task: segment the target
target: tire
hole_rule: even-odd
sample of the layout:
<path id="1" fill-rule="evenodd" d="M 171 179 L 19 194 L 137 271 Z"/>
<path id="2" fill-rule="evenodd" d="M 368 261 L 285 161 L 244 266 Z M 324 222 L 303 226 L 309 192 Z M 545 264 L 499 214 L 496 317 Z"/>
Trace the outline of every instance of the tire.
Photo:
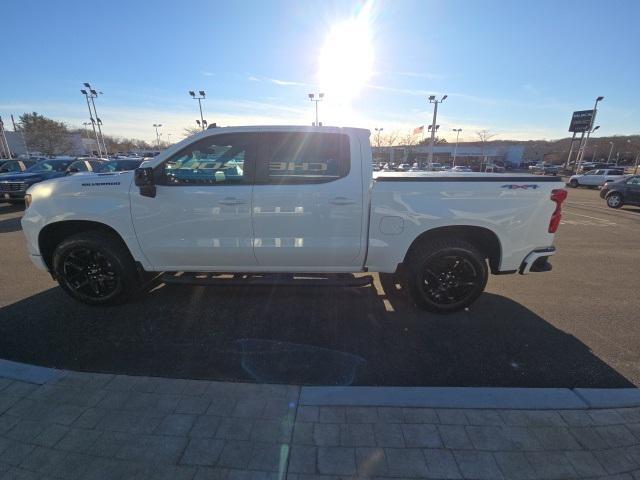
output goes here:
<path id="1" fill-rule="evenodd" d="M 571 181 L 570 179 L 569 185 L 574 188 L 577 188 L 579 185 L 579 183 L 577 179 L 572 179 Z"/>
<path id="2" fill-rule="evenodd" d="M 623 206 L 623 198 L 621 194 L 617 192 L 611 192 L 613 193 L 609 193 L 606 197 L 607 206 L 614 209 L 617 209 Z"/>
<path id="3" fill-rule="evenodd" d="M 63 290 L 76 300 L 91 305 L 111 305 L 120 303 L 127 299 L 136 289 L 138 276 L 134 261 L 129 252 L 119 239 L 107 233 L 96 231 L 90 231 L 74 235 L 62 241 L 54 250 L 52 262 L 54 275 Z"/>
<path id="4" fill-rule="evenodd" d="M 418 245 L 412 248 L 407 258 L 406 265 L 407 274 L 406 279 L 408 292 L 416 305 L 425 310 L 436 313 L 449 313 L 461 310 L 472 304 L 481 294 L 484 290 L 488 279 L 488 269 L 485 259 L 472 244 L 462 240 L 452 238 L 436 240 Z"/>

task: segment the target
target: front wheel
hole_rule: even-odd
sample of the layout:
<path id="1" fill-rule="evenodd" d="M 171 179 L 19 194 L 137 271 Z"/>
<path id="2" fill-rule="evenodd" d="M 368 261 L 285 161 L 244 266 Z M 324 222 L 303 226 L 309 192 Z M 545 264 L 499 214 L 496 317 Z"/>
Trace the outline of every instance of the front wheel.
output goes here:
<path id="1" fill-rule="evenodd" d="M 441 239 L 419 245 L 413 248 L 407 259 L 407 280 L 409 293 L 417 306 L 426 310 L 437 313 L 449 313 L 463 309 L 472 304 L 484 290 L 488 279 L 488 268 L 484 258 L 473 245 L 465 241 L 456 239 Z"/>
<path id="2" fill-rule="evenodd" d="M 134 261 L 127 249 L 118 239 L 102 232 L 91 231 L 77 234 L 62 241 L 56 248 L 53 254 L 53 272 L 62 289 L 75 299 L 90 305 L 107 305 L 120 303 L 128 297 L 135 289 L 137 274 Z"/>
<path id="3" fill-rule="evenodd" d="M 619 193 L 615 192 L 610 194 L 606 197 L 607 206 L 615 209 L 619 208 L 623 205 L 623 201 L 622 197 Z"/>
<path id="4" fill-rule="evenodd" d="M 574 179 L 572 179 L 571 181 L 570 179 L 569 185 L 574 188 L 576 188 L 580 185 L 579 184 L 578 180 Z"/>

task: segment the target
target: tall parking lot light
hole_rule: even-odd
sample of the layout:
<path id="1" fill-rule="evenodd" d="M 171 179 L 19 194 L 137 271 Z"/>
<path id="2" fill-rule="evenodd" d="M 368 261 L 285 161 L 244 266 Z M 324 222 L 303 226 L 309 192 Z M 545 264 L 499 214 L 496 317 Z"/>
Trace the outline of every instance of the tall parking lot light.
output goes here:
<path id="1" fill-rule="evenodd" d="M 453 129 L 453 131 L 457 133 L 456 137 L 456 141 L 454 149 L 453 159 L 452 163 L 452 167 L 455 167 L 458 144 L 459 139 L 459 135 L 462 130 L 463 129 L 459 128 L 457 129 Z"/>
<path id="2" fill-rule="evenodd" d="M 160 134 L 158 129 L 163 126 L 161 125 L 163 124 L 153 124 L 154 129 L 155 128 L 157 143 L 157 149 L 160 150 Z"/>
<path id="3" fill-rule="evenodd" d="M 199 95 L 197 97 L 195 91 L 189 91 L 189 94 L 193 99 L 198 100 L 199 108 L 200 113 L 202 130 L 206 129 L 205 128 L 205 122 L 203 118 L 203 114 L 202 109 L 201 100 L 205 99 L 206 95 L 205 91 L 203 90 L 198 91 Z"/>
<path id="4" fill-rule="evenodd" d="M 443 102 L 449 95 L 445 95 L 439 100 L 437 100 L 435 95 L 428 96 L 429 103 L 434 103 L 434 109 L 432 122 L 431 129 L 431 136 L 429 152 L 428 157 L 428 169 L 430 170 L 432 169 L 433 157 L 435 134 L 437 128 L 436 125 L 437 114 L 438 104 Z"/>
<path id="5" fill-rule="evenodd" d="M 640 152 L 637 153 L 634 164 L 634 175 L 637 175 L 638 173 L 638 169 L 640 158 Z"/>
<path id="6" fill-rule="evenodd" d="M 90 93 L 89 97 L 93 106 L 93 110 L 95 115 L 98 128 L 99 135 L 101 139 L 102 143 L 102 148 L 106 157 L 108 154 L 106 144 L 103 133 L 102 134 L 101 128 L 102 122 L 98 116 L 95 104 L 94 99 L 98 97 L 99 94 L 102 94 L 102 92 L 92 88 L 88 82 L 85 82 L 84 85 L 89 91 Z"/>
<path id="7" fill-rule="evenodd" d="M 611 144 L 610 149 L 607 160 L 607 162 L 605 163 L 609 164 L 612 154 L 612 152 L 614 147 L 614 143 L 615 142 L 611 141 L 607 143 Z"/>
<path id="8" fill-rule="evenodd" d="M 322 126 L 319 122 L 318 111 L 318 103 L 323 100 L 324 96 L 324 93 L 318 93 L 317 95 L 313 93 L 309 93 L 308 96 L 309 100 L 315 102 L 315 123 L 311 124 L 314 126 Z"/>
<path id="9" fill-rule="evenodd" d="M 593 127 L 595 123 L 597 112 L 597 106 L 600 101 L 604 100 L 604 96 L 598 96 L 595 101 L 593 112 L 587 134 L 586 139 L 582 143 L 582 137 L 578 151 L 578 155 L 576 159 L 576 166 L 582 163 L 583 158 L 588 142 L 589 134 L 597 129 Z M 584 131 L 583 133 L 583 139 L 584 137 Z"/>
<path id="10" fill-rule="evenodd" d="M 96 129 L 95 120 L 93 116 L 93 112 L 89 100 L 89 92 L 84 89 L 80 89 L 81 93 L 85 96 L 88 108 L 90 115 L 90 122 L 96 139 L 98 150 L 99 157 L 103 157 L 102 149 L 99 138 L 98 133 Z M 93 152 L 92 155 L 93 157 Z"/>
<path id="11" fill-rule="evenodd" d="M 587 131 L 587 135 L 581 152 L 579 155 L 579 159 L 577 164 L 576 171 L 578 171 L 582 163 L 583 155 L 584 157 L 584 152 L 587 147 L 588 139 L 589 141 L 590 134 L 594 132 L 600 128 L 600 126 L 598 125 Z"/>
<path id="12" fill-rule="evenodd" d="M 376 133 L 376 145 L 378 148 L 380 147 L 381 139 L 380 140 L 381 133 L 383 130 L 383 128 L 381 126 L 380 128 L 376 127 L 374 129 Z"/>

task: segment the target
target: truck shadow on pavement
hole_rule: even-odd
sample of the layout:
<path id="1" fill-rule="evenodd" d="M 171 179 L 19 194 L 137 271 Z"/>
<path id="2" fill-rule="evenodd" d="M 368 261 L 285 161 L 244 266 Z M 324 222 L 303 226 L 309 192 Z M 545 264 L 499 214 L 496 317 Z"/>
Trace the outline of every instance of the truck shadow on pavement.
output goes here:
<path id="1" fill-rule="evenodd" d="M 376 286 L 354 288 L 316 287 L 194 287 L 166 285 L 158 281 L 127 304 L 106 308 L 87 307 L 72 300 L 55 287 L 0 309 L 0 358 L 84 371 L 201 379 L 284 383 L 410 386 L 611 387 L 633 387 L 632 383 L 596 356 L 577 338 L 560 330 L 520 304 L 502 296 L 486 293 L 469 310 L 442 317 L 415 309 L 385 275 L 383 288 L 376 276 Z"/>

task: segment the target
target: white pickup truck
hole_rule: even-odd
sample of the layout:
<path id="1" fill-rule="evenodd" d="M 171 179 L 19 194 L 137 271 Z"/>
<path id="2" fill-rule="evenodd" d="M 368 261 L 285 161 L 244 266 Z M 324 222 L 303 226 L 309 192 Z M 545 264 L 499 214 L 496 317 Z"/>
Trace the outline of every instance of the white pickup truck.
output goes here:
<path id="1" fill-rule="evenodd" d="M 89 304 L 119 303 L 137 289 L 145 272 L 172 272 L 177 282 L 182 272 L 243 272 L 257 275 L 295 273 L 396 272 L 419 307 L 442 314 L 468 307 L 484 290 L 489 271 L 496 274 L 550 270 L 548 257 L 554 254 L 553 238 L 560 221 L 561 205 L 566 196 L 560 178 L 527 175 L 444 172 L 373 172 L 368 129 L 288 126 L 284 127 L 240 127 L 208 129 L 171 147 L 135 171 L 74 176 L 38 183 L 28 190 L 22 225 L 33 262 L 48 271 L 72 297 Z M 200 275 L 186 276 L 197 284 Z"/>

